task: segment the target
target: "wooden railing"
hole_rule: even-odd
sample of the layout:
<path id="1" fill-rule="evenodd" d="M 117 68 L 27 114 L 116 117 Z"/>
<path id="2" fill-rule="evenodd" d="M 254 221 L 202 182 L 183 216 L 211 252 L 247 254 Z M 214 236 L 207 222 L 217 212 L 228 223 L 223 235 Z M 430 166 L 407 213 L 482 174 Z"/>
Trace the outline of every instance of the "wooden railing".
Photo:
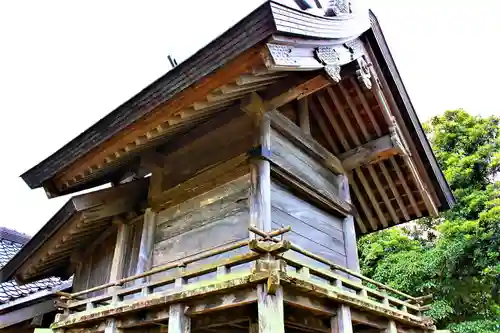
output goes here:
<path id="1" fill-rule="evenodd" d="M 56 305 L 63 309 L 66 315 L 94 309 L 102 306 L 117 305 L 128 299 L 138 300 L 149 295 L 156 293 L 158 288 L 163 288 L 162 292 L 171 288 L 177 291 L 187 287 L 195 288 L 197 282 L 191 283 L 191 279 L 198 278 L 208 280 L 215 280 L 214 275 L 233 275 L 233 269 L 257 260 L 271 253 L 275 257 L 286 262 L 288 268 L 286 274 L 316 283 L 323 283 L 337 287 L 339 292 L 372 302 L 418 317 L 422 316 L 422 311 L 427 308 L 421 304 L 430 296 L 420 297 L 414 297 L 366 277 L 358 273 L 336 264 L 286 241 L 276 239 L 275 237 L 290 231 L 291 227 L 279 229 L 266 234 L 252 226 L 249 230 L 262 238 L 252 240 L 248 239 L 200 253 L 188 258 L 157 267 L 144 273 L 135 275 L 85 290 L 73 293 L 57 292 L 61 299 Z M 246 247 L 250 248 L 242 254 L 238 254 L 226 259 L 219 260 L 206 264 L 200 264 L 200 261 Z M 294 253 L 312 260 L 320 265 L 302 262 Z M 102 295 L 86 298 L 85 295 L 103 290 L 107 291 Z M 250 274 L 252 267 L 246 266 L 236 274 Z M 134 286 L 124 287 L 125 283 L 136 281 Z M 157 279 L 150 279 L 154 274 L 163 274 Z M 262 249 L 270 249 L 266 254 Z M 273 252 L 272 248 L 280 250 Z M 257 243 L 266 245 L 256 246 Z"/>

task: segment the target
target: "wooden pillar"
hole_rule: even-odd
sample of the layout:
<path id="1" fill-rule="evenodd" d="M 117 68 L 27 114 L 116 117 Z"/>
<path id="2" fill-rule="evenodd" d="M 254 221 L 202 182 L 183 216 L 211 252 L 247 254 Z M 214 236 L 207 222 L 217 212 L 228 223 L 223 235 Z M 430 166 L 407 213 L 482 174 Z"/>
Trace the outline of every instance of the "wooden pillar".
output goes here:
<path id="1" fill-rule="evenodd" d="M 169 312 L 168 333 L 190 333 L 191 322 L 190 318 L 185 314 L 186 306 L 180 303 L 170 305 Z M 181 290 L 186 281 L 181 277 L 176 278 L 174 288 L 177 290 Z M 184 272 L 185 268 L 180 266 L 178 269 L 178 273 L 181 274 Z"/>
<path id="2" fill-rule="evenodd" d="M 353 333 L 351 314 L 350 308 L 346 304 L 342 304 L 338 307 L 336 316 L 331 319 L 331 333 Z"/>
<path id="3" fill-rule="evenodd" d="M 308 104 L 308 98 L 306 97 L 304 98 L 303 98 L 298 101 L 299 119 L 299 126 L 302 130 L 304 133 L 309 135 L 311 134 L 310 123 L 309 111 Z"/>
<path id="4" fill-rule="evenodd" d="M 169 309 L 168 333 L 189 333 L 190 331 L 191 321 L 189 317 L 185 313 L 185 304 L 172 304 Z"/>
<path id="5" fill-rule="evenodd" d="M 385 333 L 397 333 L 397 329 L 396 322 L 394 320 L 390 320 L 388 324 L 388 326 L 385 331 Z"/>
<path id="6" fill-rule="evenodd" d="M 118 328 L 117 325 L 117 320 L 115 319 L 109 319 L 106 324 L 106 326 L 104 330 L 104 333 L 123 333 L 123 330 Z"/>
<path id="7" fill-rule="evenodd" d="M 125 263 L 126 259 L 126 253 L 127 243 L 129 238 L 130 226 L 126 224 L 120 219 L 116 219 L 112 222 L 118 224 L 116 241 L 115 246 L 113 257 L 112 264 L 109 277 L 109 282 L 115 281 L 122 278 Z M 110 287 L 109 290 L 111 292 L 115 292 L 118 287 Z M 113 300 L 116 301 L 116 299 Z"/>
<path id="8" fill-rule="evenodd" d="M 347 261 L 346 266 L 351 270 L 358 272 L 360 271 L 358 254 L 357 247 L 357 242 L 355 228 L 355 223 L 353 215 L 348 215 L 344 220 L 344 226 L 343 231 L 346 254 Z M 347 202 L 351 204 L 351 199 L 350 194 L 348 177 L 345 175 L 339 175 L 340 185 L 340 197 Z"/>
<path id="9" fill-rule="evenodd" d="M 249 203 L 250 207 L 250 223 L 262 230 L 267 232 L 272 230 L 271 220 L 270 167 L 270 162 L 261 156 L 253 156 L 250 161 L 250 165 L 251 181 Z M 266 117 L 262 117 L 257 126 L 257 145 L 256 145 L 261 153 L 265 154 L 270 151 L 270 120 Z"/>
<path id="10" fill-rule="evenodd" d="M 250 166 L 251 182 L 249 198 L 250 214 L 250 224 L 264 231 L 271 231 L 272 227 L 271 222 L 270 171 L 270 163 L 265 157 L 270 154 L 271 134 L 270 120 L 266 115 L 266 108 L 263 101 L 258 94 L 252 93 L 242 104 L 242 109 L 253 119 L 255 127 L 254 132 L 254 148 L 253 155 L 250 160 Z M 250 233 L 250 238 L 254 237 L 254 233 Z"/>
<path id="11" fill-rule="evenodd" d="M 138 259 L 136 269 L 136 275 L 147 271 L 151 269 L 152 263 L 152 256 L 154 244 L 154 237 L 156 225 L 156 219 L 157 213 L 151 210 L 151 208 L 147 208 L 144 214 L 144 218 L 141 236 Z"/>
<path id="12" fill-rule="evenodd" d="M 258 298 L 258 333 L 285 333 L 284 313 L 283 292 L 282 287 L 279 287 L 273 295 L 267 293 L 267 287 L 264 283 L 257 286 Z"/>

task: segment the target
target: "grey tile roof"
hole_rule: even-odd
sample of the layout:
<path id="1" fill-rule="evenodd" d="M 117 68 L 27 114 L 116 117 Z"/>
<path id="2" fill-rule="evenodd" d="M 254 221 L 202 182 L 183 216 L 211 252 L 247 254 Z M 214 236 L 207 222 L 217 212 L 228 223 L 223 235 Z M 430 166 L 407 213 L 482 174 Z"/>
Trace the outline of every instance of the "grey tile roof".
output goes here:
<path id="1" fill-rule="evenodd" d="M 13 280 L 6 282 L 0 284 L 0 305 L 29 295 L 41 290 L 47 289 L 59 285 L 63 282 L 58 278 L 49 278 L 41 280 L 35 282 L 22 285 L 19 285 Z M 0 227 L 0 269 L 18 252 L 29 239 L 30 237 L 26 235 L 7 228 Z"/>

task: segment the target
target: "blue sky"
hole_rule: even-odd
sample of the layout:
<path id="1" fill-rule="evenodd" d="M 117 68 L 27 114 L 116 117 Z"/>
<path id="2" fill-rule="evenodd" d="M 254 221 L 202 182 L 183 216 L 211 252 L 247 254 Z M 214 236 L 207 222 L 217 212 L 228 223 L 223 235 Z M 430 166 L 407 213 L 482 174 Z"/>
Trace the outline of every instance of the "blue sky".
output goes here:
<path id="1" fill-rule="evenodd" d="M 105 1 L 20 0 L 0 2 L 0 107 L 3 127 L 0 136 L 4 146 L 0 170 L 4 189 L 0 194 L 2 213 L 0 224 L 31 234 L 35 233 L 68 198 L 47 199 L 42 190 L 31 191 L 18 176 L 67 142 L 169 69 L 167 54 L 173 54 L 180 62 L 235 23 L 263 1 L 259 0 L 130 1 L 109 0 Z M 497 59 L 500 28 L 500 2 L 493 0 L 413 0 L 360 0 L 364 6 L 370 6 L 378 16 L 396 62 L 420 118 L 424 120 L 447 109 L 464 108 L 474 113 L 500 114 L 497 98 L 500 69 Z"/>

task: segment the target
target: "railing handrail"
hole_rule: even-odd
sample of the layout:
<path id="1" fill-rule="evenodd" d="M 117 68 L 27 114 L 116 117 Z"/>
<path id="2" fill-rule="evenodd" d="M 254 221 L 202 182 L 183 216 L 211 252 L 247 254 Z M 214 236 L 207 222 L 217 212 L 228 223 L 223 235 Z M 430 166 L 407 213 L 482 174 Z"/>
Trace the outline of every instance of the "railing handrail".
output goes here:
<path id="1" fill-rule="evenodd" d="M 418 298 L 412 296 L 402 292 L 364 276 L 361 274 L 341 266 L 319 256 L 311 252 L 301 248 L 297 246 L 292 243 L 290 249 L 297 252 L 310 258 L 318 261 L 327 265 L 332 268 L 346 273 L 354 277 L 356 277 L 364 281 L 372 284 L 382 289 L 404 297 L 409 300 L 414 301 L 418 301 Z"/>
<path id="2" fill-rule="evenodd" d="M 69 299 L 73 299 L 86 294 L 97 291 L 116 286 L 120 286 L 126 283 L 158 273 L 178 267 L 183 267 L 191 263 L 214 256 L 218 254 L 241 248 L 249 244 L 250 240 L 246 239 L 235 243 L 218 247 L 201 252 L 186 259 L 176 261 L 171 263 L 156 267 L 143 273 L 137 274 L 88 289 L 74 293 L 68 294 L 64 294 L 63 296 Z"/>
<path id="3" fill-rule="evenodd" d="M 98 286 L 74 293 L 57 293 L 68 299 L 75 299 L 83 295 L 93 292 L 116 286 L 120 286 L 126 283 L 155 274 L 178 267 L 183 267 L 191 263 L 233 250 L 248 246 L 250 242 L 250 238 L 245 240 L 240 241 L 201 252 L 188 258 L 180 260 L 164 265 L 156 267 L 148 271 L 114 281 Z M 298 246 L 291 244 L 289 249 L 301 254 L 324 264 L 335 270 L 341 271 L 368 283 L 372 284 L 383 291 L 387 291 L 405 298 L 408 303 L 421 303 L 421 300 L 428 296 L 418 297 L 414 297 L 362 275 L 362 274 L 341 266 L 319 256 Z M 261 231 L 253 226 L 248 229 L 259 236 L 263 237 L 264 240 L 270 240 L 277 241 L 272 238 L 291 230 L 291 227 L 282 228 L 268 233 Z"/>

